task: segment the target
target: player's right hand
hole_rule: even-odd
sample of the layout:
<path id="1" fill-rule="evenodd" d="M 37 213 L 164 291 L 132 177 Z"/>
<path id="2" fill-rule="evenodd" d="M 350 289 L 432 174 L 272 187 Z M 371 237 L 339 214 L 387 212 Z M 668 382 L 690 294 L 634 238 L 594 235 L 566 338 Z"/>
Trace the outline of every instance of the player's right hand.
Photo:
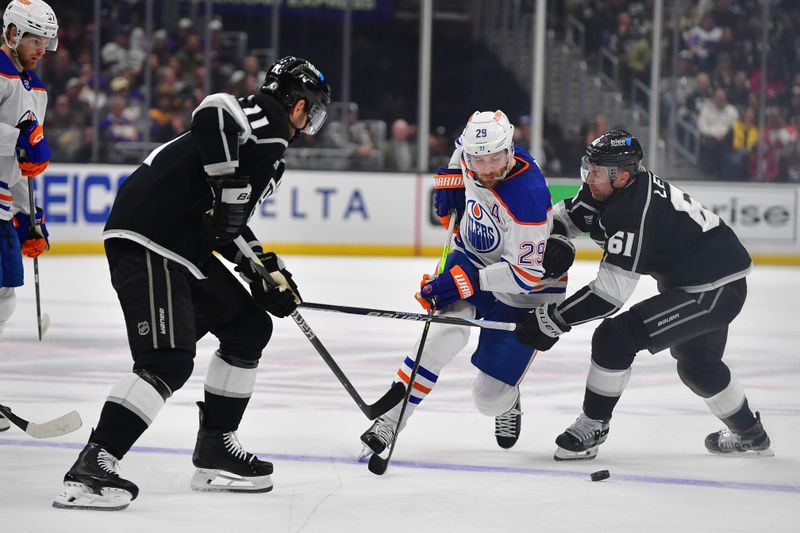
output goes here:
<path id="1" fill-rule="evenodd" d="M 226 244 L 233 241 L 241 232 L 247 223 L 250 211 L 251 186 L 249 182 L 249 178 L 245 176 L 224 175 L 209 177 L 208 182 L 211 187 L 213 198 L 213 207 L 205 213 L 204 223 L 207 234 L 211 237 L 215 246 Z"/>
<path id="2" fill-rule="evenodd" d="M 21 246 L 21 252 L 23 256 L 31 258 L 39 257 L 45 251 L 49 249 L 49 243 L 48 239 L 49 233 L 46 227 L 44 213 L 42 209 L 38 207 L 36 209 L 33 226 L 31 226 L 30 216 L 24 213 L 19 212 L 12 217 L 12 223 L 17 233 Z"/>
<path id="3" fill-rule="evenodd" d="M 244 258 L 235 269 L 249 284 L 254 301 L 264 310 L 275 316 L 283 318 L 291 314 L 302 301 L 297 285 L 293 280 L 292 276 L 279 256 L 273 252 L 261 253 L 256 254 L 276 286 L 271 286 L 254 267 L 250 259 Z"/>
<path id="4" fill-rule="evenodd" d="M 31 120 L 25 120 L 16 126 L 20 131 L 17 141 L 16 152 L 18 163 L 22 174 L 30 178 L 36 177 L 43 172 L 47 168 L 51 156 L 51 152 L 48 144 L 43 132 L 43 128 L 36 119 Z"/>
<path id="5" fill-rule="evenodd" d="M 445 228 L 449 228 L 450 218 L 450 211 L 455 210 L 457 214 L 457 224 L 465 210 L 465 189 L 463 183 L 463 176 L 460 171 L 452 169 L 440 169 L 435 177 L 434 207 L 437 215 Z"/>

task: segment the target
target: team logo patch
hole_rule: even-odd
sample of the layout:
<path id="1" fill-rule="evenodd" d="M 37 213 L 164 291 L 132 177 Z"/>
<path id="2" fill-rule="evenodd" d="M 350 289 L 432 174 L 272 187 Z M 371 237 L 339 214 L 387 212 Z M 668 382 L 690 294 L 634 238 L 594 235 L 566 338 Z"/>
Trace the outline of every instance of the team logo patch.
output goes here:
<path id="1" fill-rule="evenodd" d="M 466 213 L 468 213 L 466 238 L 477 252 L 483 253 L 487 253 L 496 249 L 500 245 L 499 230 L 497 224 L 483 207 L 473 199 L 469 199 L 467 203 Z"/>
<path id="2" fill-rule="evenodd" d="M 137 324 L 137 326 L 138 332 L 140 336 L 144 336 L 148 334 L 150 332 L 150 328 L 148 322 L 146 321 L 142 321 Z"/>

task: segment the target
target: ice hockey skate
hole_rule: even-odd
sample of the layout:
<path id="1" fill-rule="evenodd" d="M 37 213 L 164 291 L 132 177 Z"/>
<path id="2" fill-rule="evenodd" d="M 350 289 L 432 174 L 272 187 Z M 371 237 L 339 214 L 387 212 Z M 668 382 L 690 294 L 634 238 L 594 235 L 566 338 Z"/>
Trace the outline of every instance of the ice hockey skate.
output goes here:
<path id="1" fill-rule="evenodd" d="M 501 448 L 508 449 L 512 448 L 516 443 L 520 435 L 521 429 L 521 409 L 519 397 L 514 406 L 506 412 L 496 417 L 495 418 L 495 436 L 498 444 Z"/>
<path id="2" fill-rule="evenodd" d="M 210 492 L 251 492 L 260 493 L 272 491 L 273 485 L 270 475 L 273 471 L 272 463 L 260 460 L 254 455 L 244 450 L 235 431 L 225 431 L 205 428 L 204 402 L 197 402 L 200 412 L 200 425 L 192 461 L 196 469 L 191 481 L 191 490 Z"/>
<path id="3" fill-rule="evenodd" d="M 752 427 L 739 434 L 727 428 L 717 432 L 708 435 L 705 440 L 705 446 L 710 453 L 734 456 L 749 455 L 774 456 L 774 452 L 770 448 L 771 443 L 769 437 L 764 429 L 760 419 L 760 414 L 755 412 L 756 422 Z"/>
<path id="4" fill-rule="evenodd" d="M 64 478 L 64 491 L 56 497 L 53 503 L 53 507 L 61 509 L 74 509 L 108 511 L 121 510 L 127 508 L 132 500 L 136 499 L 139 489 L 134 483 L 119 476 L 119 460 L 99 445 L 95 443 L 88 443 Z"/>
<path id="5" fill-rule="evenodd" d="M 597 455 L 599 447 L 606 440 L 609 430 L 609 421 L 591 419 L 582 413 L 571 426 L 556 438 L 557 449 L 553 458 L 558 461 L 569 460 L 593 460 Z"/>
<path id="6" fill-rule="evenodd" d="M 0 432 L 8 430 L 10 427 L 10 423 L 7 418 L 3 417 L 5 416 L 0 415 Z"/>
<path id="7" fill-rule="evenodd" d="M 389 416 L 385 415 L 378 418 L 369 429 L 362 434 L 360 439 L 363 444 L 363 447 L 359 455 L 358 460 L 363 461 L 369 458 L 370 455 L 383 453 L 391 444 L 394 438 L 397 425 L 397 421 Z"/>

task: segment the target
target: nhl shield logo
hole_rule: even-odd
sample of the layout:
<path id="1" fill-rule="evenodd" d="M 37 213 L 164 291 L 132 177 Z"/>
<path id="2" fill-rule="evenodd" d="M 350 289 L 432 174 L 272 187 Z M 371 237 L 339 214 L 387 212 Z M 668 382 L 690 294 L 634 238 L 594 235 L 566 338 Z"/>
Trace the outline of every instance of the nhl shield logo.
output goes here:
<path id="1" fill-rule="evenodd" d="M 138 331 L 139 335 L 143 336 L 148 334 L 150 330 L 150 329 L 149 325 L 147 321 L 142 321 L 137 324 Z"/>

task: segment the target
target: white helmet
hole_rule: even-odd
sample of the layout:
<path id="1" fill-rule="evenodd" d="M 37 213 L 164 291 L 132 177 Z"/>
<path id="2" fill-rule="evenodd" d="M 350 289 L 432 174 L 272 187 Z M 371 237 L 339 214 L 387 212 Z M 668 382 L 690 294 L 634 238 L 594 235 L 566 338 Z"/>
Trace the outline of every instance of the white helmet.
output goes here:
<path id="1" fill-rule="evenodd" d="M 57 36 L 58 28 L 58 23 L 54 12 L 50 6 L 42 0 L 11 0 L 6 9 L 3 16 L 3 38 L 6 39 L 6 33 L 10 24 L 14 24 L 17 29 L 17 40 L 13 46 L 6 41 L 6 43 L 12 50 L 16 50 L 17 45 L 24 34 L 29 33 L 51 39 L 46 50 L 51 51 L 56 51 L 58 42 Z"/>
<path id="2" fill-rule="evenodd" d="M 513 141 L 514 127 L 510 122 L 507 116 L 502 111 L 498 110 L 494 112 L 475 112 L 470 118 L 460 138 L 467 167 L 476 173 L 475 163 L 477 158 L 502 152 L 506 152 L 505 167 L 513 160 L 514 150 L 514 145 Z M 507 170 L 500 176 L 494 176 L 498 179 L 504 178 Z"/>

